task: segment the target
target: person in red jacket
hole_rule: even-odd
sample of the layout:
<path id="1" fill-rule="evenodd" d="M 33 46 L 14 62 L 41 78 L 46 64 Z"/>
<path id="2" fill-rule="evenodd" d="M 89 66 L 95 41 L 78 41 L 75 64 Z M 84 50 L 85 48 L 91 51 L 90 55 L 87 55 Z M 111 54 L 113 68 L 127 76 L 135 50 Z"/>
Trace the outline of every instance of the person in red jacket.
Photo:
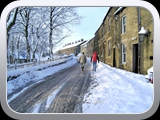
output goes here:
<path id="1" fill-rule="evenodd" d="M 98 55 L 96 51 L 95 50 L 91 57 L 91 61 L 89 61 L 93 63 L 93 71 L 96 71 L 97 63 L 98 62 L 99 64 L 99 59 Z"/>

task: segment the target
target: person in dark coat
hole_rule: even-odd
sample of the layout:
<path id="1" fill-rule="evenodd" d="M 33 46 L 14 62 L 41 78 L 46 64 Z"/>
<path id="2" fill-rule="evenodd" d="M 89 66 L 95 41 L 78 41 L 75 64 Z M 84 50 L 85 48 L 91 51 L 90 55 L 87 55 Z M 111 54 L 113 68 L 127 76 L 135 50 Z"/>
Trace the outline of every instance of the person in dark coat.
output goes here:
<path id="1" fill-rule="evenodd" d="M 82 52 L 82 56 L 81 54 L 78 60 L 79 63 L 81 63 L 81 68 L 83 72 L 85 64 L 87 61 L 87 59 L 85 55 L 84 56 L 84 52 Z"/>
<path id="2" fill-rule="evenodd" d="M 99 64 L 99 59 L 98 55 L 96 51 L 95 50 L 91 57 L 91 61 L 89 61 L 93 63 L 93 71 L 96 71 L 97 63 L 98 62 Z"/>

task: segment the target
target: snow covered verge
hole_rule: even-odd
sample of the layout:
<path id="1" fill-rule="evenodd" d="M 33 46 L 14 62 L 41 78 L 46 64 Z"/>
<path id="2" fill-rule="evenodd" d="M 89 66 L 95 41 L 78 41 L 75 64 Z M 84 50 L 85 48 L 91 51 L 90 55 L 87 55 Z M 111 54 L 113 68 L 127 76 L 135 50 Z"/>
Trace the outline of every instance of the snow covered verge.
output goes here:
<path id="1" fill-rule="evenodd" d="M 24 69 L 20 69 L 8 71 L 7 73 L 8 79 L 10 75 L 11 76 L 9 81 L 7 83 L 7 94 L 10 94 L 16 90 L 20 88 L 22 88 L 27 84 L 33 82 L 31 83 L 35 83 L 43 80 L 44 77 L 48 76 L 68 67 L 72 66 L 77 63 L 77 60 L 72 58 L 75 56 L 68 58 L 62 60 L 54 61 L 48 64 L 40 65 L 36 66 L 28 67 Z"/>
<path id="2" fill-rule="evenodd" d="M 52 61 L 46 64 L 37 65 L 29 67 L 25 67 L 25 69 L 21 68 L 23 69 L 9 70 L 7 73 L 7 81 L 9 81 L 18 77 L 23 74 L 28 73 L 32 71 L 40 71 L 46 69 L 50 67 L 56 66 L 67 62 L 69 60 L 73 59 L 73 56 L 71 56 L 71 57 L 58 60 L 59 61 Z"/>

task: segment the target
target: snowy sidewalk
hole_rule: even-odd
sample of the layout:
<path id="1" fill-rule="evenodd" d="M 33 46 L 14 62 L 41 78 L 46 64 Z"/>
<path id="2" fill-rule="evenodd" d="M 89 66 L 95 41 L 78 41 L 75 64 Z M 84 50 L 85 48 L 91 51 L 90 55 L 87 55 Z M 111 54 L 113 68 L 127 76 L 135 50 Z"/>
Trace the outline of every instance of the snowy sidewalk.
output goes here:
<path id="1" fill-rule="evenodd" d="M 137 74 L 123 70 L 114 68 L 107 65 L 103 63 L 99 63 L 96 72 L 95 71 L 91 71 L 91 79 L 93 80 L 92 84 L 89 89 L 89 92 L 85 95 L 83 107 L 83 112 L 86 113 L 141 113 L 147 111 L 151 106 L 153 102 L 153 85 L 147 82 L 144 75 Z"/>

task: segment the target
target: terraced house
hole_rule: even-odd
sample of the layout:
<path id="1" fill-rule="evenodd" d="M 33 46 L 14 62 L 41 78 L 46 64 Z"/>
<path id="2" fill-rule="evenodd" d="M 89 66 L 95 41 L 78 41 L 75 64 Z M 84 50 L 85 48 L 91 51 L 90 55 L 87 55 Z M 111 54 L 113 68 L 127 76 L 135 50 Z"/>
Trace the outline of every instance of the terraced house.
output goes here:
<path id="1" fill-rule="evenodd" d="M 110 7 L 102 23 L 99 28 L 95 33 L 94 46 L 93 50 L 96 50 L 98 53 L 101 61 L 111 66 L 123 69 L 129 71 L 137 73 L 146 74 L 148 69 L 152 66 L 153 66 L 153 19 L 152 15 L 146 8 L 138 7 Z"/>
<path id="2" fill-rule="evenodd" d="M 85 40 L 81 39 L 74 42 L 71 42 L 62 47 L 58 52 L 58 54 L 63 54 L 64 53 L 70 55 L 71 54 L 75 54 L 76 55 L 81 52 L 81 44 L 85 43 L 87 41 Z"/>
<path id="3" fill-rule="evenodd" d="M 86 53 L 87 57 L 91 58 L 91 57 L 93 53 L 94 39 L 94 37 L 92 38 L 89 40 L 88 40 L 87 44 L 87 48 Z"/>
<path id="4" fill-rule="evenodd" d="M 87 42 L 89 41 L 84 42 L 84 43 L 80 45 L 81 49 L 81 54 L 83 51 L 86 56 L 87 54 Z"/>

